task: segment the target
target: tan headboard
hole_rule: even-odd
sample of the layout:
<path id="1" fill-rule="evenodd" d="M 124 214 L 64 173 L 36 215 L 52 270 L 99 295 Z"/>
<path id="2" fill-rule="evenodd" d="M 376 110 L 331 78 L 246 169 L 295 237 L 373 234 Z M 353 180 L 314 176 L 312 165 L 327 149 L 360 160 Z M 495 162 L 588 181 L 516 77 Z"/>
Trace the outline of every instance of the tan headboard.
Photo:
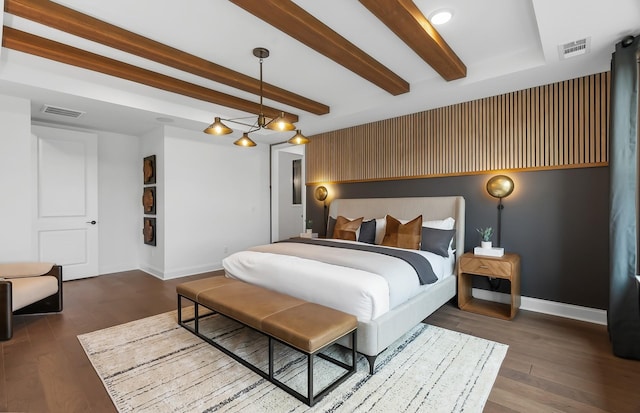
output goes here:
<path id="1" fill-rule="evenodd" d="M 331 202 L 328 215 L 335 218 L 339 215 L 351 218 L 356 218 L 362 216 L 366 219 L 381 218 L 388 214 L 400 219 L 411 220 L 422 213 L 423 221 L 444 219 L 450 217 L 455 218 L 456 238 L 456 258 L 458 259 L 464 252 L 465 220 L 465 199 L 459 195 L 449 197 L 417 197 L 395 198 L 370 198 L 348 199 L 336 199 Z"/>

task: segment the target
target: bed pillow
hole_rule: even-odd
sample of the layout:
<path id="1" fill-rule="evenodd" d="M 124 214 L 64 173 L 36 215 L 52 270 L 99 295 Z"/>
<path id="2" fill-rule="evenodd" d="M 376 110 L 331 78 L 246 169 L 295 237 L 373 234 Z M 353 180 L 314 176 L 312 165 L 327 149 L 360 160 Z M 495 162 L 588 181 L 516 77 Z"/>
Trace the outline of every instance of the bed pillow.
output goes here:
<path id="1" fill-rule="evenodd" d="M 386 214 L 385 217 L 381 218 L 376 218 L 376 225 L 375 244 L 379 246 L 382 242 L 384 238 L 386 226 Z"/>
<path id="2" fill-rule="evenodd" d="M 363 218 L 363 217 L 358 218 L 353 220 L 350 220 L 342 216 L 338 216 L 335 225 L 332 238 L 337 239 L 342 239 L 347 240 L 356 241 L 356 231 L 360 228 Z"/>
<path id="3" fill-rule="evenodd" d="M 329 217 L 327 232 L 326 238 L 333 238 L 333 234 L 336 222 L 336 219 L 332 217 Z M 356 231 L 356 238 L 359 242 L 360 240 L 360 233 L 362 226 L 362 224 Z M 352 221 L 356 218 L 344 217 L 345 218 L 349 221 Z M 363 221 L 364 225 L 365 221 Z M 382 237 L 384 234 L 383 232 Z"/>
<path id="4" fill-rule="evenodd" d="M 376 232 L 376 219 L 372 219 L 367 221 L 363 221 L 360 226 L 359 234 L 358 239 L 359 242 L 363 242 L 371 244 L 375 244 Z"/>
<path id="5" fill-rule="evenodd" d="M 336 219 L 330 216 L 329 215 L 328 220 L 327 227 L 326 238 L 333 238 L 333 234 L 336 222 Z"/>
<path id="6" fill-rule="evenodd" d="M 419 216 L 403 225 L 398 219 L 388 215 L 386 217 L 386 226 L 384 239 L 381 245 L 418 250 L 420 245 L 422 222 L 422 215 Z"/>
<path id="7" fill-rule="evenodd" d="M 425 227 L 433 228 L 438 229 L 449 230 L 454 229 L 455 223 L 455 219 L 451 217 L 449 217 L 443 220 L 437 220 L 423 221 L 422 226 Z"/>
<path id="8" fill-rule="evenodd" d="M 422 234 L 420 248 L 421 250 L 431 252 L 446 258 L 449 256 L 450 245 L 455 234 L 455 230 L 453 229 L 448 230 L 444 229 L 438 229 L 422 226 Z"/>

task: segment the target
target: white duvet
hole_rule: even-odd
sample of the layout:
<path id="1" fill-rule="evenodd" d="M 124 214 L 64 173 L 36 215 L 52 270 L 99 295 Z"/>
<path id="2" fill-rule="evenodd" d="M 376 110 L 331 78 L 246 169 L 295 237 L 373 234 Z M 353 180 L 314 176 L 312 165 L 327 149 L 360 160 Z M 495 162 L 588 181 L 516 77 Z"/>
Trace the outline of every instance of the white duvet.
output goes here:
<path id="1" fill-rule="evenodd" d="M 227 276 L 340 310 L 355 315 L 361 322 L 374 319 L 419 293 L 430 285 L 420 285 L 418 277 L 412 266 L 400 259 L 377 253 L 306 244 L 284 242 L 259 246 L 233 254 L 223 260 L 223 266 Z M 453 273 L 454 257 L 445 258 L 425 251 L 412 251 L 426 257 L 431 264 L 435 274 L 440 280 Z"/>

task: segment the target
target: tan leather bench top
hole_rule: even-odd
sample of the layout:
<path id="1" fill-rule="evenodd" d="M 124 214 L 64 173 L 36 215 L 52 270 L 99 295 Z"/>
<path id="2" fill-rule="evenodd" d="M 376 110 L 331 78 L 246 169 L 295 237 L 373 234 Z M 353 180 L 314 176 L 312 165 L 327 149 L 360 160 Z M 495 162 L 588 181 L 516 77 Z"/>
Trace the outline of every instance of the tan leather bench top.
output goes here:
<path id="1" fill-rule="evenodd" d="M 301 350 L 312 353 L 350 332 L 357 328 L 357 320 L 355 316 L 324 306 L 306 301 L 261 287 L 225 277 L 216 276 L 210 278 L 184 283 L 177 286 L 178 293 L 211 309 L 279 339 Z"/>
<path id="2" fill-rule="evenodd" d="M 220 276 L 216 276 L 188 282 L 177 285 L 176 289 L 177 293 L 194 301 L 198 301 L 198 294 L 213 288 L 217 288 L 229 284 L 233 283 L 237 280 L 235 280 Z"/>
<path id="3" fill-rule="evenodd" d="M 295 307 L 276 313 L 265 318 L 262 323 L 262 331 L 275 337 L 301 350 L 312 353 L 324 347 L 337 339 L 354 330 L 357 326 L 357 320 L 355 316 L 327 307 L 314 303 L 306 302 Z"/>
<path id="4" fill-rule="evenodd" d="M 235 283 L 230 283 L 218 288 L 206 290 L 198 295 L 200 303 L 214 310 L 219 312 L 258 330 L 262 329 L 261 323 L 263 319 L 271 315 L 298 305 L 305 303 L 305 301 L 283 294 L 254 285 L 235 280 Z"/>

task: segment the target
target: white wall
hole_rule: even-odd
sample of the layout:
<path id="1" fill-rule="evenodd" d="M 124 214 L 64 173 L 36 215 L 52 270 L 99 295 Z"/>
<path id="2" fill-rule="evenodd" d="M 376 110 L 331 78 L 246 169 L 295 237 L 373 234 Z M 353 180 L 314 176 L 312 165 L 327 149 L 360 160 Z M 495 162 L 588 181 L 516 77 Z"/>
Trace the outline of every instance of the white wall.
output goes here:
<path id="1" fill-rule="evenodd" d="M 140 155 L 140 139 L 136 137 L 105 132 L 98 132 L 98 177 L 99 217 L 99 273 L 104 274 L 135 269 L 139 268 L 138 247 L 141 241 L 142 219 L 141 197 L 142 193 L 142 163 Z"/>
<path id="2" fill-rule="evenodd" d="M 164 127 L 159 127 L 141 137 L 141 151 L 138 155 L 139 172 L 137 178 L 139 195 L 135 198 L 140 200 L 136 209 L 139 222 L 137 226 L 139 231 L 138 234 L 139 268 L 160 278 L 164 278 L 165 268 L 165 227 L 164 223 L 165 207 L 164 197 L 165 191 L 165 170 L 164 163 L 165 158 Z M 142 231 L 143 225 L 143 207 L 141 202 L 143 183 L 142 166 L 143 158 L 152 155 L 156 155 L 156 240 L 156 246 L 146 245 L 143 241 Z"/>
<path id="3" fill-rule="evenodd" d="M 165 262 L 164 279 L 223 268 L 220 263 L 224 257 L 247 247 L 269 242 L 269 147 L 263 144 L 253 148 L 243 148 L 229 144 L 231 140 L 165 126 L 164 168 L 165 186 L 164 196 Z"/>
<path id="4" fill-rule="evenodd" d="M 32 173 L 30 104 L 28 100 L 0 95 L 0 194 L 2 194 L 0 204 L 0 262 L 19 261 L 27 261 L 35 259 L 36 255 L 33 249 L 32 240 L 33 172 Z"/>
<path id="5" fill-rule="evenodd" d="M 250 149 L 238 147 L 204 134 L 170 127 L 161 127 L 141 137 L 128 136 L 92 130 L 98 135 L 99 211 L 100 230 L 99 247 L 99 270 L 102 274 L 139 268 L 161 278 L 171 278 L 221 268 L 221 260 L 229 254 L 251 246 L 269 242 L 269 146 L 263 145 Z M 34 180 L 35 167 L 32 159 L 30 105 L 28 100 L 0 95 L 0 191 L 2 198 L 0 209 L 0 261 L 33 260 L 36 256 L 32 241 L 32 213 L 35 201 Z M 156 154 L 157 247 L 144 245 L 142 234 L 142 158 Z"/>

